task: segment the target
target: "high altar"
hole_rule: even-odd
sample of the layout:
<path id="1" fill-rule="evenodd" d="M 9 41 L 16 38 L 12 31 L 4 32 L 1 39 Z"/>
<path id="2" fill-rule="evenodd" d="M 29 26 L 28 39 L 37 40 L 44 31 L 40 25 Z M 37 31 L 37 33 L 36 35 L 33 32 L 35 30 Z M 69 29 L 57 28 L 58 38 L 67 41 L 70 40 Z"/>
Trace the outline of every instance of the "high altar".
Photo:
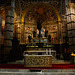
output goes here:
<path id="1" fill-rule="evenodd" d="M 27 67 L 51 67 L 52 63 L 52 55 L 50 55 L 52 54 L 48 55 L 48 52 L 44 51 L 25 51 L 24 54 L 25 52 L 24 57 L 24 61 L 25 59 L 24 66 Z"/>
<path id="2" fill-rule="evenodd" d="M 53 55 L 56 56 L 56 51 L 54 49 L 54 45 L 52 44 L 58 43 L 58 37 L 57 39 L 58 33 L 57 28 L 57 24 L 56 22 L 57 18 L 55 14 L 54 16 L 55 13 L 50 9 L 51 8 L 44 10 L 44 8 L 47 8 L 42 6 L 37 8 L 39 9 L 36 11 L 35 12 L 36 7 L 32 10 L 31 10 L 26 14 L 29 14 L 25 16 L 25 33 L 24 31 L 25 35 L 24 34 L 25 40 L 24 38 L 25 42 L 26 46 L 27 44 L 26 49 L 26 51 L 24 51 L 24 66 L 27 67 L 51 67 L 52 63 L 52 59 Z M 51 15 L 50 19 L 47 14 L 49 13 Z M 42 17 L 44 14 L 45 11 L 46 15 L 46 17 L 45 15 L 42 19 Z M 35 14 L 34 15 L 36 16 L 31 15 L 32 13 L 33 15 L 33 10 Z M 40 12 L 40 9 L 44 11 Z M 48 18 L 46 21 L 45 18 L 48 17 Z M 55 22 L 52 23 L 53 20 L 55 20 Z M 50 11 L 46 13 L 47 10 L 48 10 Z M 35 23 L 34 21 L 35 18 Z M 52 17 L 52 20 L 51 18 Z"/>
<path id="3" fill-rule="evenodd" d="M 27 67 L 51 67 L 52 65 L 52 59 L 53 55 L 56 56 L 56 51 L 50 49 L 53 49 L 53 46 L 52 45 L 48 47 L 44 46 L 46 47 L 42 46 L 44 47 L 32 46 L 27 46 L 27 51 L 24 51 L 23 56 L 24 54 L 24 66 Z"/>
<path id="4" fill-rule="evenodd" d="M 28 39 L 29 43 L 27 43 L 26 49 L 27 47 L 26 52 L 25 50 L 23 54 L 24 56 L 24 66 L 27 67 L 51 67 L 52 65 L 52 50 L 50 49 L 53 49 L 53 45 L 51 43 L 51 36 L 49 35 L 47 39 L 47 35 L 48 31 L 42 27 L 40 20 L 37 22 L 37 31 L 38 29 L 37 34 L 37 39 L 32 39 L 34 41 L 32 42 L 36 42 L 32 44 L 31 41 L 31 39 L 32 37 L 35 38 L 35 34 L 33 31 L 33 35 L 31 38 L 31 35 L 28 36 Z M 56 54 L 55 55 L 56 57 Z"/>

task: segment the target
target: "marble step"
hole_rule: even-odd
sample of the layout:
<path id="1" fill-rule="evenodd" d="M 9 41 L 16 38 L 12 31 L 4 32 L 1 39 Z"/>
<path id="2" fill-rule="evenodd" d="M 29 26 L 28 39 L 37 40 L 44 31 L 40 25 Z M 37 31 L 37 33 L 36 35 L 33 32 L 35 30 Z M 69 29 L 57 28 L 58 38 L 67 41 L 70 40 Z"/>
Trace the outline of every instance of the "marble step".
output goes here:
<path id="1" fill-rule="evenodd" d="M 0 69 L 0 75 L 75 75 L 75 70 L 73 69 L 49 69 L 51 70 L 45 69 L 47 70 L 44 69 L 38 72 L 37 70 L 34 72 L 35 71 L 31 72 L 31 70 L 23 69 Z"/>

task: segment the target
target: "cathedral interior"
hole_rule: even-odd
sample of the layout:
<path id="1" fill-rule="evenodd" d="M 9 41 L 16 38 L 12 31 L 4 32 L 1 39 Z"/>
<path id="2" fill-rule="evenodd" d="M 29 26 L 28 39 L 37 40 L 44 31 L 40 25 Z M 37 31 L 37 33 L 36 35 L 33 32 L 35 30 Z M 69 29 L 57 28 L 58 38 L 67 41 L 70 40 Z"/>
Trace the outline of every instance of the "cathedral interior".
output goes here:
<path id="1" fill-rule="evenodd" d="M 74 63 L 74 60 L 70 53 L 74 53 L 75 55 L 75 1 L 73 0 L 0 0 L 0 63 L 5 63 L 12 62 L 18 60 L 22 60 L 24 56 L 23 55 L 23 54 L 25 50 L 28 54 L 28 51 L 35 51 L 33 52 L 40 51 L 46 51 L 46 56 L 48 50 L 53 50 L 56 54 L 56 55 L 53 53 L 54 54 L 56 59 L 61 59 L 65 61 L 69 61 L 70 63 Z M 38 53 L 38 55 L 41 55 L 43 53 Z M 31 54 L 34 55 L 34 53 Z"/>

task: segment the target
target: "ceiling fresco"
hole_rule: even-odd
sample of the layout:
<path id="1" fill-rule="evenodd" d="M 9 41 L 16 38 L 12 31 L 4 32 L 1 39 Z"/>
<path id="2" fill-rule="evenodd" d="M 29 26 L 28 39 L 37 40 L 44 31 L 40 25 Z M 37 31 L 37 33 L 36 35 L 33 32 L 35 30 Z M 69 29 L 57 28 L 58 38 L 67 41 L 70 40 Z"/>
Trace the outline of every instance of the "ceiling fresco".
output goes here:
<path id="1" fill-rule="evenodd" d="M 33 4 L 40 2 L 40 0 L 35 0 L 35 3 L 34 0 L 33 1 L 29 0 L 28 1 L 26 0 L 22 0 L 21 3 L 22 10 L 23 10 Z M 60 12 L 61 1 L 59 0 L 53 0 L 55 1 L 51 0 L 43 0 L 41 1 L 42 3 L 47 2 L 58 9 Z"/>
<path id="2" fill-rule="evenodd" d="M 25 22 L 37 22 L 38 20 L 39 18 L 41 22 L 50 22 L 57 21 L 57 17 L 55 13 L 51 8 L 46 6 L 40 6 L 42 5 L 38 6 L 37 6 L 32 9 L 29 11 L 28 12 L 25 17 Z"/>

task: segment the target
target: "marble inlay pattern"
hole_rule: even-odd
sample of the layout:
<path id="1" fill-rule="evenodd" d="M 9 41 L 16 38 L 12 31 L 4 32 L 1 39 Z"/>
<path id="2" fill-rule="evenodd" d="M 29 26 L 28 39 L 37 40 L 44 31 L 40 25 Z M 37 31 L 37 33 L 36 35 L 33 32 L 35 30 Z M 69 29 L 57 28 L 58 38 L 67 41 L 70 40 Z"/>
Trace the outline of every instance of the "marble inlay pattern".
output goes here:
<path id="1" fill-rule="evenodd" d="M 45 66 L 45 67 L 49 66 L 50 68 L 51 64 L 51 57 L 49 56 L 26 56 L 25 59 L 25 66 L 28 67 L 26 66 L 31 67 L 31 66 L 34 67 L 40 67 L 38 66 L 43 67 Z"/>
<path id="2" fill-rule="evenodd" d="M 45 69 L 47 70 L 44 69 L 39 72 L 38 73 L 36 69 L 36 72 L 31 72 L 30 70 L 24 69 L 26 70 L 22 69 L 18 69 L 20 70 L 14 69 L 9 70 L 11 69 L 0 69 L 0 75 L 75 75 L 75 69 L 49 69 L 51 70 Z"/>

